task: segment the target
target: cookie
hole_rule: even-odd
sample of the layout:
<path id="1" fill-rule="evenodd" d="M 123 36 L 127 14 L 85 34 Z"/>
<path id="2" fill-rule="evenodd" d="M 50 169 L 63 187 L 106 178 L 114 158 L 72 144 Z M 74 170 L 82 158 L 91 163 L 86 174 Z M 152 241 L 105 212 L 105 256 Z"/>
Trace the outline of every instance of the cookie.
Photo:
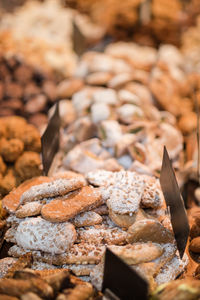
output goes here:
<path id="1" fill-rule="evenodd" d="M 40 202 L 34 201 L 35 202 L 31 202 L 24 205 L 15 212 L 16 217 L 19 218 L 23 218 L 32 216 L 36 216 L 40 214 L 42 208 L 42 204 Z"/>
<path id="2" fill-rule="evenodd" d="M 7 273 L 10 268 L 15 264 L 17 260 L 16 258 L 6 257 L 7 258 L 0 259 L 0 278 L 3 278 Z"/>
<path id="3" fill-rule="evenodd" d="M 102 217 L 98 214 L 93 211 L 88 211 L 90 212 L 85 212 L 78 215 L 73 219 L 71 221 L 74 225 L 74 226 L 78 227 L 91 226 L 93 225 L 102 223 Z"/>
<path id="4" fill-rule="evenodd" d="M 55 177 L 49 178 L 48 182 L 42 183 L 36 186 L 32 186 L 30 189 L 23 193 L 20 199 L 20 203 L 23 204 L 27 202 L 29 202 L 39 200 L 44 198 L 60 196 L 67 194 L 67 193 L 80 188 L 86 185 L 86 182 L 84 178 L 80 176 L 79 176 L 69 179 L 63 177 L 59 178 L 53 178 Z"/>
<path id="5" fill-rule="evenodd" d="M 95 225 L 97 226 L 92 226 L 85 228 L 78 228 L 77 231 L 77 242 L 84 241 L 90 243 L 97 244 L 95 245 L 102 244 L 109 244 L 122 245 L 126 243 L 127 233 L 127 232 L 117 227 L 111 228 L 107 226 L 103 225 Z"/>
<path id="6" fill-rule="evenodd" d="M 3 208 L 5 208 L 8 212 L 12 213 L 15 212 L 18 207 L 20 203 L 20 199 L 23 194 L 33 186 L 40 185 L 40 184 L 45 182 L 45 183 L 49 181 L 49 179 L 48 177 L 40 176 L 41 177 L 34 178 L 26 181 L 19 186 L 15 189 L 11 191 L 8 195 L 4 197 L 2 202 Z"/>
<path id="7" fill-rule="evenodd" d="M 132 245 L 129 244 L 124 246 L 120 246 L 112 245 L 108 247 L 109 249 L 117 255 L 129 265 L 133 265 L 151 261 L 161 256 L 164 252 L 162 248 L 159 244 L 155 244 L 150 242 L 146 243 L 136 243 Z"/>
<path id="8" fill-rule="evenodd" d="M 18 227 L 15 237 L 17 242 L 17 245 L 25 249 L 35 250 L 39 250 L 47 252 L 54 254 L 60 254 L 70 249 L 74 242 L 76 238 L 76 233 L 75 229 L 73 225 L 67 222 L 58 224 L 54 224 L 49 222 L 39 217 L 36 218 L 28 218 L 21 222 Z"/>
<path id="9" fill-rule="evenodd" d="M 67 253 L 61 254 L 57 254 L 53 255 L 49 253 L 45 253 L 40 251 L 32 251 L 33 259 L 38 262 L 43 262 L 54 265 L 73 264 L 78 264 L 76 265 L 83 264 L 95 264 L 99 263 L 102 256 L 105 250 L 105 246 L 103 245 L 97 245 L 91 244 L 84 242 L 80 242 L 82 243 L 72 245 L 70 249 Z M 14 245 L 9 249 L 8 254 L 11 256 L 15 257 L 19 257 L 27 252 L 31 251 L 30 250 L 26 250 L 16 245 Z"/>
<path id="10" fill-rule="evenodd" d="M 157 179 L 153 177 L 143 175 L 145 180 L 145 186 L 143 194 L 141 200 L 141 207 L 146 208 L 159 208 L 161 205 L 161 203 L 160 190 L 159 184 Z"/>
<path id="11" fill-rule="evenodd" d="M 49 221 L 54 222 L 63 222 L 68 220 L 74 217 L 82 212 L 93 209 L 94 208 L 101 205 L 103 203 L 101 194 L 99 189 L 93 188 L 88 186 L 81 188 L 80 192 L 67 198 L 68 199 L 63 198 L 62 200 L 58 199 L 59 200 L 53 200 L 49 203 L 43 206 L 41 213 L 43 218 Z"/>
<path id="12" fill-rule="evenodd" d="M 107 205 L 114 213 L 121 214 L 130 214 L 130 217 L 133 213 L 137 212 L 140 206 L 140 203 L 144 189 L 145 184 L 143 178 L 139 175 L 134 172 L 124 171 L 117 172 L 101 171 L 96 171 L 87 173 L 87 178 L 89 182 L 97 186 L 101 186 L 102 195 L 104 200 L 107 200 Z"/>
<path id="13" fill-rule="evenodd" d="M 164 227 L 161 223 L 156 220 L 152 219 L 145 219 L 143 220 L 139 220 L 129 227 L 128 231 L 127 240 L 129 243 L 142 242 L 147 242 L 149 241 L 157 243 L 173 243 L 174 241 L 174 237 L 171 231 L 170 231 Z"/>

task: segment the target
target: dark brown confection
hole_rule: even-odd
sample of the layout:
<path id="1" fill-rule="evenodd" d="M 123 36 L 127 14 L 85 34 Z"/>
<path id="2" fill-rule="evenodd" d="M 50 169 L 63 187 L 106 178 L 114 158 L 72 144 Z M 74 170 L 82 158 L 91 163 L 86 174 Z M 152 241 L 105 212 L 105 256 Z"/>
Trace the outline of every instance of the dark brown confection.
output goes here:
<path id="1" fill-rule="evenodd" d="M 30 151 L 26 151 L 19 157 L 15 163 L 15 169 L 21 180 L 23 181 L 30 178 L 41 175 L 41 163 L 40 156 L 38 153 Z"/>

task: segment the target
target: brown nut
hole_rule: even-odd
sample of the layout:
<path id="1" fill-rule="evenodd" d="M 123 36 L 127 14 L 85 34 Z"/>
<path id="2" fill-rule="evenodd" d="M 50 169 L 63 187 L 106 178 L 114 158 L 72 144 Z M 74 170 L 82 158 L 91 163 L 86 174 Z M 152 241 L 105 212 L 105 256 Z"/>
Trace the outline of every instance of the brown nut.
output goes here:
<path id="1" fill-rule="evenodd" d="M 6 162 L 13 162 L 20 156 L 23 151 L 24 147 L 24 145 L 22 141 L 18 139 L 11 139 L 9 140 L 5 140 L 4 143 L 2 143 L 1 147 L 0 152 L 2 156 Z"/>
<path id="2" fill-rule="evenodd" d="M 25 180 L 33 177 L 41 175 L 41 167 L 40 169 L 41 162 L 39 154 L 35 152 L 27 151 L 26 151 L 19 157 L 15 163 L 15 169 L 18 175 L 20 176 L 21 180 Z"/>
<path id="3" fill-rule="evenodd" d="M 190 230 L 190 234 L 191 238 L 194 238 L 200 236 L 200 228 L 197 224 L 193 224 Z"/>
<path id="4" fill-rule="evenodd" d="M 193 239 L 190 244 L 189 248 L 192 252 L 196 253 L 200 253 L 200 237 L 197 237 Z"/>

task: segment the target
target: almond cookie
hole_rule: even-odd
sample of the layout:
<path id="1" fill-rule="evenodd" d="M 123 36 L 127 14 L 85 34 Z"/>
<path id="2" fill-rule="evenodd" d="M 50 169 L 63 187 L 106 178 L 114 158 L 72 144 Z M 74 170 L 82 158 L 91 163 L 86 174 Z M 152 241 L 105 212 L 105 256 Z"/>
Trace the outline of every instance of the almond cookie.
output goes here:
<path id="1" fill-rule="evenodd" d="M 43 205 L 39 202 L 35 201 L 33 202 L 31 202 L 24 205 L 15 212 L 15 216 L 18 218 L 23 218 L 32 216 L 36 216 L 40 214 L 42 206 Z"/>
<path id="2" fill-rule="evenodd" d="M 74 226 L 78 227 L 91 226 L 93 225 L 102 223 L 102 217 L 98 214 L 93 211 L 88 211 L 90 212 L 85 212 L 78 215 L 71 221 L 74 225 Z"/>
<path id="3" fill-rule="evenodd" d="M 15 212 L 20 203 L 20 199 L 24 192 L 25 192 L 31 188 L 33 186 L 40 185 L 41 183 L 48 182 L 50 179 L 48 177 L 40 176 L 41 177 L 34 178 L 26 181 L 19 186 L 15 189 L 11 191 L 8 195 L 4 197 L 2 202 L 3 208 L 5 208 L 8 212 L 12 213 Z"/>
<path id="4" fill-rule="evenodd" d="M 44 198 L 60 196 L 67 194 L 67 193 L 80 188 L 86 185 L 86 182 L 84 178 L 80 176 L 78 176 L 70 179 L 60 178 L 49 178 L 49 181 L 36 186 L 31 187 L 30 189 L 23 193 L 23 194 L 20 199 L 20 203 L 22 204 L 24 203 L 42 199 Z"/>
<path id="5" fill-rule="evenodd" d="M 7 273 L 10 268 L 15 264 L 17 260 L 16 258 L 6 257 L 7 258 L 0 259 L 0 278 L 3 278 Z"/>
<path id="6" fill-rule="evenodd" d="M 53 200 L 49 203 L 43 206 L 41 213 L 43 218 L 49 221 L 54 222 L 63 222 L 68 220 L 74 217 L 80 213 L 94 208 L 101 205 L 103 202 L 100 191 L 99 189 L 86 186 L 81 189 L 80 192 L 65 199 L 65 198 L 61 199 Z"/>
<path id="7" fill-rule="evenodd" d="M 151 261 L 161 256 L 164 252 L 162 248 L 159 244 L 155 244 L 150 242 L 146 243 L 137 243 L 132 245 L 118 246 L 112 245 L 108 248 L 112 251 L 128 264 L 131 265 L 138 264 L 146 262 Z"/>
<path id="8" fill-rule="evenodd" d="M 143 220 L 139 220 L 129 227 L 128 232 L 127 240 L 129 243 L 140 242 L 147 242 L 149 241 L 157 243 L 173 243 L 174 239 L 172 232 L 165 228 L 161 223 L 156 220 L 152 219 L 145 219 Z"/>
<path id="9" fill-rule="evenodd" d="M 73 225 L 67 222 L 58 224 L 54 224 L 49 222 L 39 217 L 36 218 L 28 218 L 21 222 L 18 227 L 15 237 L 18 245 L 25 249 L 35 250 L 39 250 L 49 252 L 53 254 L 59 254 L 64 252 L 70 249 L 74 242 L 76 238 L 76 233 L 75 229 Z"/>
<path id="10" fill-rule="evenodd" d="M 122 245 L 126 243 L 127 233 L 127 232 L 117 227 L 111 228 L 107 226 L 103 225 L 96 225 L 96 228 L 95 226 L 91 226 L 86 228 L 78 228 L 77 231 L 78 236 L 77 238 L 77 242 L 82 241 L 88 242 L 89 243 L 93 243 L 97 245 L 100 244 L 109 244 Z"/>
<path id="11" fill-rule="evenodd" d="M 144 176 L 145 180 L 145 186 L 143 194 L 141 200 L 141 206 L 145 208 L 157 208 L 161 206 L 161 203 L 160 190 L 159 184 L 157 179 L 153 177 L 148 176 Z"/>
<path id="12" fill-rule="evenodd" d="M 105 250 L 105 245 L 97 245 L 91 244 L 84 242 L 82 242 L 78 244 L 73 244 L 72 246 L 67 253 L 59 254 L 54 254 L 46 253 L 39 251 L 32 251 L 33 259 L 38 262 L 43 262 L 55 265 L 72 264 L 78 264 L 76 265 L 85 264 L 95 264 L 99 263 L 102 256 Z M 19 257 L 27 252 L 31 251 L 30 250 L 26 250 L 16 245 L 14 245 L 9 249 L 8 254 L 11 256 L 15 257 Z"/>

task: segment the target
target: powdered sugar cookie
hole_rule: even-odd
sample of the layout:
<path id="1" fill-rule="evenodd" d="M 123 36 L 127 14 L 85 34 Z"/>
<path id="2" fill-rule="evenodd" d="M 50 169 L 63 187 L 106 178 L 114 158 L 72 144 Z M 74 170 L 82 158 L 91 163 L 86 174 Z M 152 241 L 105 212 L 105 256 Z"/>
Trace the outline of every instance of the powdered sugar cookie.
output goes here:
<path id="1" fill-rule="evenodd" d="M 105 250 L 105 246 L 103 245 L 97 245 L 91 244 L 84 242 L 82 242 L 78 244 L 73 244 L 72 246 L 67 253 L 60 254 L 56 254 L 46 253 L 39 251 L 32 251 L 32 254 L 34 261 L 43 262 L 50 264 L 56 265 L 71 264 L 78 264 L 76 265 L 85 264 L 95 264 L 99 263 L 102 256 Z M 31 251 L 30 250 L 26 250 L 16 245 L 13 245 L 9 250 L 8 254 L 11 256 L 15 257 L 19 257 L 27 252 Z"/>
<path id="2" fill-rule="evenodd" d="M 143 175 L 143 176 L 145 180 L 145 186 L 143 194 L 141 200 L 141 206 L 145 208 L 157 208 L 161 206 L 161 204 L 160 189 L 159 184 L 157 179 L 153 177 Z"/>
<path id="3" fill-rule="evenodd" d="M 17 260 L 16 258 L 6 257 L 7 258 L 0 259 L 0 278 L 3 278 L 7 273 L 10 268 L 15 264 Z"/>
<path id="4" fill-rule="evenodd" d="M 67 198 L 63 198 L 62 200 L 58 199 L 59 200 L 53 200 L 49 203 L 43 206 L 41 213 L 43 218 L 52 222 L 63 222 L 68 220 L 74 217 L 80 213 L 94 208 L 101 205 L 103 203 L 100 191 L 101 190 L 87 186 L 81 189 L 78 193 Z"/>
<path id="5" fill-rule="evenodd" d="M 49 222 L 39 217 L 35 218 L 28 218 L 21 222 L 18 227 L 15 237 L 17 242 L 17 245 L 25 249 L 35 250 L 39 250 L 52 253 L 53 254 L 59 254 L 64 252 L 70 249 L 74 242 L 76 238 L 76 233 L 75 229 L 73 225 L 67 222 L 58 224 L 54 224 Z"/>
<path id="6" fill-rule="evenodd" d="M 85 228 L 81 228 L 77 229 L 77 235 L 78 233 L 77 242 L 82 241 L 89 242 L 87 243 L 102 244 L 111 244 L 122 245 L 126 243 L 127 233 L 127 232 L 122 230 L 122 229 L 116 227 L 112 228 L 107 227 L 109 226 L 101 225 L 95 225 L 97 226 L 92 226 Z"/>
<path id="7" fill-rule="evenodd" d="M 35 201 L 33 202 L 27 203 L 20 208 L 15 212 L 16 217 L 19 218 L 23 218 L 31 216 L 35 216 L 39 215 L 41 211 L 42 205 L 40 202 Z"/>
<path id="8" fill-rule="evenodd" d="M 41 177 L 34 178 L 26 181 L 19 186 L 15 189 L 11 191 L 8 195 L 3 198 L 2 205 L 8 212 L 12 213 L 16 210 L 20 203 L 20 199 L 24 192 L 25 192 L 31 188 L 33 186 L 40 185 L 41 183 L 48 182 L 50 179 L 47 177 L 39 176 Z"/>
<path id="9" fill-rule="evenodd" d="M 85 179 L 81 176 L 80 176 L 75 177 L 70 179 L 66 179 L 65 177 L 54 178 L 50 178 L 50 180 L 49 181 L 36 186 L 32 186 L 30 189 L 23 193 L 20 199 L 20 203 L 22 204 L 24 203 L 42 199 L 44 198 L 60 196 L 67 194 L 67 193 L 80 188 L 86 185 L 86 183 Z"/>
<path id="10" fill-rule="evenodd" d="M 89 226 L 102 223 L 102 217 L 98 214 L 93 211 L 88 211 L 90 212 L 85 212 L 78 215 L 73 219 L 72 220 L 71 222 L 77 227 Z"/>

